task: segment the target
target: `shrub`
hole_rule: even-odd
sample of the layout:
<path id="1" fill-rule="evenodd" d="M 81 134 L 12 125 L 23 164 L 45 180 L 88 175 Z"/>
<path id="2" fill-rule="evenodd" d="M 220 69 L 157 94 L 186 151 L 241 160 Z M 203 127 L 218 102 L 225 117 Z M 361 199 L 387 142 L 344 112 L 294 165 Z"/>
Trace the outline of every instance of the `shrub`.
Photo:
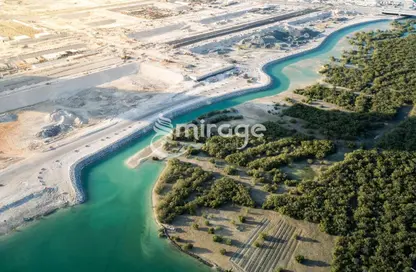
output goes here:
<path id="1" fill-rule="evenodd" d="M 225 239 L 225 244 L 231 246 L 232 244 L 232 240 L 230 238 L 226 238 L 228 239 Z"/>
<path id="2" fill-rule="evenodd" d="M 220 254 L 223 255 L 227 254 L 226 253 L 226 249 L 222 248 L 220 250 Z"/>
<path id="3" fill-rule="evenodd" d="M 192 249 L 193 248 L 193 244 L 189 243 L 186 244 L 182 246 L 183 250 L 188 251 Z"/>
<path id="4" fill-rule="evenodd" d="M 213 236 L 213 241 L 219 243 L 221 243 L 223 240 L 224 239 L 220 236 L 216 235 Z"/>
<path id="5" fill-rule="evenodd" d="M 297 185 L 299 183 L 295 180 L 287 180 L 283 183 L 287 186 L 288 186 L 292 187 Z"/>
<path id="6" fill-rule="evenodd" d="M 229 175 L 236 175 L 238 173 L 237 169 L 233 166 L 227 166 L 224 168 L 224 172 Z"/>
<path id="7" fill-rule="evenodd" d="M 165 238 L 166 237 L 165 233 L 164 228 L 159 228 L 158 233 L 159 238 Z"/>
<path id="8" fill-rule="evenodd" d="M 156 194 L 160 195 L 163 191 L 165 187 L 165 184 L 164 183 L 160 183 L 156 186 L 155 190 Z"/>
<path id="9" fill-rule="evenodd" d="M 305 260 L 305 257 L 302 255 L 297 255 L 295 258 L 295 259 L 297 262 L 302 264 Z"/>
<path id="10" fill-rule="evenodd" d="M 347 141 L 346 144 L 348 148 L 352 149 L 356 148 L 356 143 L 353 141 Z"/>
<path id="11" fill-rule="evenodd" d="M 245 223 L 246 219 L 244 216 L 240 215 L 238 217 L 240 223 Z"/>
<path id="12" fill-rule="evenodd" d="M 196 149 L 192 146 L 188 146 L 187 150 L 186 151 L 186 155 L 196 155 L 201 151 L 198 149 Z"/>
<path id="13" fill-rule="evenodd" d="M 215 232 L 214 228 L 212 227 L 211 226 L 208 230 L 209 235 L 210 234 L 214 234 Z"/>
<path id="14" fill-rule="evenodd" d="M 193 223 L 192 226 L 193 229 L 198 230 L 199 229 L 199 225 L 197 223 Z"/>
<path id="15" fill-rule="evenodd" d="M 204 221 L 205 226 L 209 226 L 210 224 L 211 223 L 207 220 Z"/>

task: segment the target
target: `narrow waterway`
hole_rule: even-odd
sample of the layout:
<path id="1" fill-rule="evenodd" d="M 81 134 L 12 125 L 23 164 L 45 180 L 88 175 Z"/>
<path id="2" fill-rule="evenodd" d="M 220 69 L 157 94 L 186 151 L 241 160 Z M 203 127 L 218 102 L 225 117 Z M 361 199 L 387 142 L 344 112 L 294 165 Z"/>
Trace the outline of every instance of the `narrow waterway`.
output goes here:
<path id="1" fill-rule="evenodd" d="M 151 135 L 141 138 L 103 160 L 85 169 L 82 178 L 88 193 L 88 201 L 84 204 L 60 211 L 12 235 L 0 238 L 0 272 L 24 272 L 73 271 L 81 272 L 130 271 L 150 272 L 167 271 L 208 271 L 209 269 L 191 258 L 179 252 L 163 239 L 159 239 L 151 208 L 151 189 L 164 165 L 159 162 L 146 162 L 137 169 L 128 169 L 124 164 L 124 160 L 149 144 Z M 353 32 L 374 29 L 384 29 L 388 27 L 388 22 L 377 22 L 351 27 L 340 31 L 330 37 L 317 50 L 268 66 L 267 71 L 274 79 L 273 85 L 267 90 L 216 103 L 194 111 L 175 119 L 175 124 L 189 121 L 206 112 L 231 107 L 250 100 L 276 94 L 293 87 L 316 81 L 319 77 L 317 71 L 330 55 L 339 56 L 342 51 L 349 47 L 345 37 Z"/>

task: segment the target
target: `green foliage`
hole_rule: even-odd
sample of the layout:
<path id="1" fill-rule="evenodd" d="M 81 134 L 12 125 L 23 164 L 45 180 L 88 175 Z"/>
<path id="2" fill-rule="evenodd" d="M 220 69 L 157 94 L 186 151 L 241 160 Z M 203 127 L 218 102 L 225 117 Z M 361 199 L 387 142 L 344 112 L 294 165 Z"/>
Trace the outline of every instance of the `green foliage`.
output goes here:
<path id="1" fill-rule="evenodd" d="M 193 249 L 193 244 L 189 243 L 186 244 L 182 246 L 183 250 L 188 251 Z"/>
<path id="2" fill-rule="evenodd" d="M 286 180 L 284 183 L 285 185 L 290 187 L 295 186 L 298 184 L 298 181 L 294 180 Z"/>
<path id="3" fill-rule="evenodd" d="M 416 117 L 411 117 L 406 120 L 402 122 L 395 128 L 391 131 L 383 135 L 378 142 L 378 146 L 384 149 L 399 150 L 416 151 Z"/>
<path id="4" fill-rule="evenodd" d="M 238 171 L 234 166 L 227 166 L 224 168 L 224 172 L 229 175 L 235 175 L 239 172 Z"/>
<path id="5" fill-rule="evenodd" d="M 331 140 L 303 140 L 297 137 L 290 137 L 258 145 L 254 147 L 248 148 L 246 150 L 229 155 L 225 159 L 227 162 L 241 166 L 248 166 L 249 169 L 262 169 L 268 171 L 288 163 L 292 160 L 303 159 L 314 157 L 320 159 L 334 152 L 335 150 L 335 146 Z"/>
<path id="6" fill-rule="evenodd" d="M 254 207 L 254 202 L 251 197 L 248 189 L 242 184 L 230 178 L 224 177 L 215 181 L 212 185 L 210 189 L 205 191 L 202 195 L 197 197 L 194 201 L 199 206 L 201 206 L 213 208 L 217 208 L 222 205 L 227 203 L 231 203 L 244 206 Z"/>
<path id="7" fill-rule="evenodd" d="M 234 153 L 240 148 L 242 147 L 244 143 L 244 139 L 241 137 L 236 136 L 230 137 L 226 137 L 214 136 L 210 138 L 209 138 L 204 145 L 203 144 L 202 150 L 206 152 L 211 156 L 222 159 L 226 157 L 228 155 Z"/>
<path id="8" fill-rule="evenodd" d="M 304 263 L 305 259 L 306 258 L 302 255 L 296 255 L 295 258 L 296 262 L 301 263 L 301 264 Z"/>
<path id="9" fill-rule="evenodd" d="M 213 241 L 219 243 L 221 243 L 223 241 L 223 237 L 216 235 L 213 236 Z"/>
<path id="10" fill-rule="evenodd" d="M 307 87 L 303 89 L 298 89 L 293 92 L 308 97 L 308 99 L 322 100 L 332 104 L 334 104 L 349 110 L 354 111 L 361 111 L 367 109 L 368 112 L 369 106 L 363 107 L 358 107 L 363 110 L 357 110 L 356 101 L 358 99 L 359 95 L 351 91 L 345 90 L 341 90 L 333 88 L 332 89 L 318 84 L 314 84 L 314 85 Z M 366 101 L 366 103 L 370 103 L 370 101 Z M 365 98 L 367 96 L 361 96 Z M 359 101 L 361 101 L 361 97 Z"/>
<path id="11" fill-rule="evenodd" d="M 212 174 L 203 170 L 199 167 L 196 167 L 191 164 L 182 162 L 176 159 L 173 159 L 168 162 L 167 168 L 159 182 L 162 184 L 170 184 L 175 183 L 170 191 L 161 199 L 156 207 L 159 221 L 163 223 L 170 223 L 176 216 L 186 212 L 194 214 L 195 210 L 195 205 L 189 204 L 186 200 L 193 192 L 202 190 L 204 184 L 212 179 Z"/>
<path id="12" fill-rule="evenodd" d="M 212 174 L 202 170 L 201 168 L 188 163 L 182 162 L 176 159 L 169 161 L 167 169 L 161 179 L 160 183 L 173 183 L 175 178 L 177 179 L 171 190 L 160 200 L 157 206 L 157 211 L 158 219 L 164 223 L 170 223 L 176 216 L 184 213 L 195 214 L 197 207 L 206 207 L 217 208 L 222 205 L 227 203 L 231 203 L 245 206 L 254 207 L 254 202 L 250 196 L 249 189 L 240 183 L 230 178 L 222 178 L 217 180 L 208 186 L 212 178 Z M 188 197 L 194 192 L 199 192 L 198 196 L 191 201 L 187 201 Z M 209 221 L 207 219 L 204 224 L 209 225 Z"/>
<path id="13" fill-rule="evenodd" d="M 225 240 L 225 244 L 229 246 L 233 245 L 232 244 L 232 240 L 230 238 L 226 238 Z"/>
<path id="14" fill-rule="evenodd" d="M 198 230 L 199 228 L 199 224 L 195 223 L 193 223 L 192 226 L 193 229 Z"/>
<path id="15" fill-rule="evenodd" d="M 238 218 L 240 223 L 245 223 L 246 219 L 245 216 L 241 215 L 239 215 Z"/>
<path id="16" fill-rule="evenodd" d="M 208 113 L 202 115 L 197 118 L 198 121 L 201 121 L 199 120 L 210 118 L 217 115 L 222 115 L 230 113 L 236 113 L 237 111 L 237 110 L 233 108 L 228 108 L 230 109 L 218 110 L 212 111 Z"/>
<path id="17" fill-rule="evenodd" d="M 189 155 L 196 155 L 201 151 L 198 149 L 196 149 L 192 146 L 188 146 L 187 151 L 186 149 L 186 154 Z"/>
<path id="18" fill-rule="evenodd" d="M 227 254 L 226 253 L 226 249 L 222 248 L 220 250 L 220 254 L 223 255 Z"/>
<path id="19" fill-rule="evenodd" d="M 356 46 L 353 50 L 344 53 L 341 59 L 341 63 L 328 63 L 322 73 L 326 76 L 326 81 L 337 86 L 341 86 L 362 94 L 359 102 L 357 96 L 348 91 L 330 92 L 321 88 L 318 90 L 314 89 L 297 92 L 311 97 L 323 99 L 341 106 L 358 111 L 368 111 L 391 115 L 396 113 L 397 108 L 407 102 L 413 103 L 416 96 L 416 59 L 414 56 L 414 46 L 416 43 L 416 35 L 410 35 L 402 38 L 403 30 L 412 28 L 400 26 L 396 24 L 396 29 L 378 32 L 358 33 L 349 41 Z"/>
<path id="20" fill-rule="evenodd" d="M 166 237 L 165 233 L 164 228 L 159 228 L 158 231 L 158 237 L 161 238 L 166 238 Z"/>
<path id="21" fill-rule="evenodd" d="M 265 125 L 266 131 L 262 133 L 264 134 L 264 138 L 268 141 L 279 139 L 279 138 L 292 136 L 297 133 L 296 132 L 295 130 L 289 130 L 279 125 L 278 122 L 266 121 L 268 122 L 263 123 L 264 127 Z"/>
<path id="22" fill-rule="evenodd" d="M 214 234 L 215 233 L 215 229 L 213 227 L 209 227 L 211 228 L 208 228 L 208 233 L 210 234 Z"/>
<path id="23" fill-rule="evenodd" d="M 267 240 L 268 236 L 267 233 L 262 232 L 261 234 L 260 232 L 259 239 L 263 240 Z"/>
<path id="24" fill-rule="evenodd" d="M 416 216 L 416 153 L 400 151 L 385 151 L 381 152 L 358 150 L 352 153 L 347 154 L 344 161 L 335 164 L 320 175 L 318 181 L 305 181 L 297 186 L 298 195 L 294 196 L 287 194 L 270 196 L 264 204 L 264 208 L 274 209 L 293 218 L 319 223 L 321 230 L 331 234 L 341 236 L 337 243 L 334 253 L 332 271 L 388 271 L 407 271 L 413 264 L 416 259 L 416 231 L 415 227 Z"/>
<path id="25" fill-rule="evenodd" d="M 353 140 L 359 137 L 366 137 L 371 136 L 370 131 L 381 126 L 380 121 L 385 120 L 385 116 L 366 113 L 350 113 L 333 110 L 330 111 L 318 109 L 314 107 L 301 104 L 295 104 L 295 105 L 285 110 L 284 114 L 304 120 L 315 125 L 320 126 L 320 132 L 324 135 L 331 138 Z"/>

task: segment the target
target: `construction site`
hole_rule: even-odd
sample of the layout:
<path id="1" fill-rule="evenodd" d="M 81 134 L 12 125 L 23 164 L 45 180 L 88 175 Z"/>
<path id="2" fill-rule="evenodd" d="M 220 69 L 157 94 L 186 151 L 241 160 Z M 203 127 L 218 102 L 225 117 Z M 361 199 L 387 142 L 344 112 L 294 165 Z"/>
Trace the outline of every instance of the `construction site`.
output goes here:
<path id="1" fill-rule="evenodd" d="M 351 20 L 358 14 L 355 10 L 341 12 L 330 10 L 323 6 L 309 5 L 303 6 L 288 4 L 238 1 L 214 2 L 126 2 L 109 1 L 104 5 L 87 1 L 77 2 L 78 8 L 70 7 L 63 1 L 52 1 L 41 6 L 34 1 L 25 1 L 16 8 L 10 8 L 15 1 L 5 1 L 0 23 L 0 107 L 2 118 L 1 126 L 0 169 L 35 153 L 51 149 L 58 142 L 67 136 L 90 130 L 95 125 L 127 114 L 133 116 L 143 111 L 143 105 L 156 105 L 172 96 L 178 95 L 197 96 L 212 92 L 227 85 L 246 83 L 248 77 L 253 85 L 260 78 L 250 59 L 257 59 L 272 54 L 285 54 L 324 36 L 325 29 L 337 27 L 338 22 Z"/>

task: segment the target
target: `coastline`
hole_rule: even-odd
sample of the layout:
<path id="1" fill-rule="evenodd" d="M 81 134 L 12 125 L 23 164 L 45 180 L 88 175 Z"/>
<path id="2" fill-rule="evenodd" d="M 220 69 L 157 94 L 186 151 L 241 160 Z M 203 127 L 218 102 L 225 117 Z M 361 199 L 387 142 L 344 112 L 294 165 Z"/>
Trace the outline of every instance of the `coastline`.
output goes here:
<path id="1" fill-rule="evenodd" d="M 309 45 L 299 50 L 294 51 L 289 54 L 278 58 L 271 56 L 264 60 L 256 64 L 260 76 L 259 85 L 234 91 L 229 89 L 225 92 L 216 96 L 208 97 L 200 97 L 187 101 L 177 108 L 161 111 L 167 118 L 172 118 L 196 109 L 209 104 L 250 93 L 261 91 L 269 88 L 273 82 L 266 70 L 271 65 L 312 52 L 319 49 L 333 35 L 338 32 L 347 28 L 380 21 L 388 21 L 390 17 L 368 17 L 357 20 L 353 20 L 336 28 L 330 33 L 320 40 Z M 130 128 L 134 131 L 125 133 L 110 143 L 93 150 L 89 150 L 83 155 L 79 154 L 75 155 L 75 159 L 70 163 L 68 168 L 61 170 L 66 172 L 65 177 L 69 176 L 69 183 L 72 194 L 68 200 L 68 205 L 74 205 L 82 203 L 87 200 L 87 194 L 82 183 L 81 176 L 83 169 L 87 166 L 109 155 L 133 140 L 146 135 L 152 130 L 152 126 L 157 117 L 152 116 L 149 118 L 144 118 L 145 122 L 134 121 L 138 124 L 142 123 L 139 128 Z M 50 204 L 54 210 L 63 206 L 60 203 Z M 22 220 L 17 226 L 27 225 L 26 221 Z M 47 214 L 39 211 L 38 211 L 38 217 Z M 16 225 L 9 228 L 11 229 L 16 227 Z"/>
<path id="2" fill-rule="evenodd" d="M 205 265 L 209 267 L 219 269 L 219 271 L 223 271 L 221 267 L 216 264 L 201 257 L 196 254 L 189 251 L 183 250 L 181 246 L 173 240 L 171 236 L 169 234 L 169 229 L 165 227 L 165 225 L 160 222 L 157 217 L 157 215 L 156 206 L 159 200 L 159 196 L 156 194 L 155 190 L 160 181 L 160 180 L 163 175 L 167 170 L 166 164 L 163 170 L 154 184 L 153 184 L 151 196 L 152 216 L 153 217 L 155 222 L 158 226 L 159 228 L 163 228 L 166 239 L 177 249 L 185 254 L 194 258 Z"/>

